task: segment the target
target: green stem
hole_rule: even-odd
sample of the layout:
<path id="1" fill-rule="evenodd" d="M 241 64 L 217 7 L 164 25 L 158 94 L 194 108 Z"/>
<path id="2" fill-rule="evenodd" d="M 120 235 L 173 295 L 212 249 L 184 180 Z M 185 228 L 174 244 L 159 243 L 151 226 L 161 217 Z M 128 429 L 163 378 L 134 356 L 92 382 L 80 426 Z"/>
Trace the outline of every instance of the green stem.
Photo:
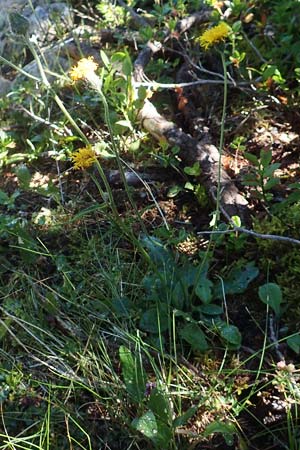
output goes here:
<path id="1" fill-rule="evenodd" d="M 224 141 L 224 135 L 226 115 L 227 99 L 228 92 L 227 77 L 227 73 L 226 62 L 225 57 L 223 52 L 220 52 L 224 76 L 223 93 L 223 103 L 220 134 L 219 149 L 218 175 L 217 195 L 216 204 L 216 214 L 215 227 L 216 227 L 220 217 L 220 212 L 221 190 L 221 186 L 220 179 L 221 181 L 222 162 L 221 160 L 223 151 Z"/>

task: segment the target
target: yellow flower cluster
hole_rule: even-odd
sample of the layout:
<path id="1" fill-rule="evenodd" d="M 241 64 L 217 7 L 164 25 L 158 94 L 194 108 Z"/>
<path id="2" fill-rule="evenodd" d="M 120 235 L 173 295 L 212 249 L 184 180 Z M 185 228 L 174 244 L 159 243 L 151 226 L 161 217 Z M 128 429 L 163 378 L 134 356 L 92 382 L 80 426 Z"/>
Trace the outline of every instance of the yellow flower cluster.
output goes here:
<path id="1" fill-rule="evenodd" d="M 229 26 L 224 22 L 220 22 L 218 25 L 211 28 L 207 30 L 199 37 L 200 44 L 206 51 L 211 46 L 225 40 L 231 30 Z"/>
<path id="2" fill-rule="evenodd" d="M 95 151 L 90 147 L 83 147 L 85 148 L 80 148 L 75 152 L 73 153 L 71 157 L 73 161 L 74 167 L 76 169 L 86 169 L 92 165 L 97 159 L 97 157 Z"/>
<path id="3" fill-rule="evenodd" d="M 73 67 L 70 71 L 70 76 L 73 81 L 76 81 L 82 79 L 88 78 L 91 74 L 93 75 L 98 67 L 98 64 L 95 62 L 93 57 L 90 57 L 86 58 L 82 58 L 82 59 L 78 61 L 77 65 Z"/>

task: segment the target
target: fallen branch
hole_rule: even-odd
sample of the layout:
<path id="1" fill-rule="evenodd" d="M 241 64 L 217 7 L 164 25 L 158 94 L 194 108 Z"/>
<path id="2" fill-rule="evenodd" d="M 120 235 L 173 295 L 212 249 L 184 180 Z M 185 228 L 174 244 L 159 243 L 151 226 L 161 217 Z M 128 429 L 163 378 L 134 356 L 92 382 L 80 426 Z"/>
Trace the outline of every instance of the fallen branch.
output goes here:
<path id="1" fill-rule="evenodd" d="M 167 120 L 159 114 L 154 106 L 147 99 L 143 107 L 140 111 L 138 116 L 144 128 L 158 140 L 165 139 L 173 146 L 177 145 L 180 149 L 179 155 L 185 166 L 191 166 L 198 161 L 201 168 L 201 173 L 199 176 L 199 182 L 203 184 L 209 194 L 213 185 L 215 188 L 220 182 L 221 190 L 221 195 L 220 204 L 228 216 L 239 215 L 244 222 L 248 219 L 248 211 L 247 207 L 248 203 L 244 197 L 239 194 L 238 190 L 224 169 L 221 170 L 221 174 L 220 181 L 218 175 L 219 153 L 217 148 L 213 145 L 199 142 L 179 129 L 175 124 Z M 212 198 L 215 201 L 214 195 Z"/>
<path id="2" fill-rule="evenodd" d="M 145 100 L 143 107 L 139 111 L 138 117 L 145 129 L 158 140 L 166 140 L 169 144 L 180 148 L 179 156 L 185 166 L 192 166 L 198 162 L 201 169 L 201 173 L 198 178 L 199 182 L 205 187 L 209 194 L 212 187 L 220 186 L 220 204 L 229 216 L 237 215 L 241 218 L 243 222 L 248 223 L 250 218 L 247 206 L 248 202 L 239 192 L 236 186 L 227 173 L 222 167 L 219 172 L 219 163 L 220 155 L 217 147 L 206 142 L 197 140 L 185 133 L 174 124 L 160 115 L 154 106 L 149 100 Z M 136 90 L 140 83 L 148 82 L 144 70 L 153 55 L 162 49 L 162 44 L 158 42 L 148 42 L 137 58 L 134 64 L 133 85 Z"/>
<path id="3" fill-rule="evenodd" d="M 196 232 L 200 235 L 211 234 L 226 234 L 236 232 L 247 234 L 260 239 L 266 239 L 278 241 L 287 242 L 293 244 L 300 245 L 300 240 L 284 236 L 269 234 L 264 234 L 258 233 L 252 230 L 247 229 L 243 227 L 236 226 L 234 222 L 230 216 L 223 207 L 221 204 L 220 209 L 222 213 L 228 221 L 233 228 L 230 230 L 225 230 L 221 231 L 221 230 L 208 231 Z M 215 195 L 212 191 L 211 194 L 216 201 Z"/>

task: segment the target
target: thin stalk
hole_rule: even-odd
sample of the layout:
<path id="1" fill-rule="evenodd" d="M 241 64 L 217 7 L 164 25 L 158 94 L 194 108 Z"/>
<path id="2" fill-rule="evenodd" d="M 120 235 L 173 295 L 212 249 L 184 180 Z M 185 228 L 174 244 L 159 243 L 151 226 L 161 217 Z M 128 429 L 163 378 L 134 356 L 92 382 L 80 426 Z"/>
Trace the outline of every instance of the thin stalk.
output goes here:
<path id="1" fill-rule="evenodd" d="M 226 62 L 225 57 L 223 52 L 220 52 L 224 76 L 223 85 L 223 103 L 220 134 L 219 149 L 218 175 L 218 180 L 216 200 L 216 213 L 215 228 L 219 220 L 220 214 L 221 187 L 220 179 L 221 180 L 222 161 L 221 161 L 224 143 L 224 136 L 225 124 L 226 114 L 227 100 L 228 90 L 227 75 Z"/>

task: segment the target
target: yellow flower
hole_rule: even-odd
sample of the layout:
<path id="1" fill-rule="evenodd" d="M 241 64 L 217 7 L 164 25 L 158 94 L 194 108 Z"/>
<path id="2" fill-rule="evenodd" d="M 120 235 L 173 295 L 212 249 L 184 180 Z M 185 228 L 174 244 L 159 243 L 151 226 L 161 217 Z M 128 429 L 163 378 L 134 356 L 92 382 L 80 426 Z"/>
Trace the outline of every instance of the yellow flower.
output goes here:
<path id="1" fill-rule="evenodd" d="M 80 148 L 75 152 L 71 155 L 75 169 L 85 169 L 91 166 L 97 159 L 95 151 L 92 148 L 88 147 L 83 147 L 85 148 Z"/>
<path id="2" fill-rule="evenodd" d="M 200 45 L 206 50 L 211 46 L 215 44 L 225 40 L 231 30 L 229 26 L 224 22 L 220 22 L 219 25 L 213 27 L 207 30 L 199 37 Z"/>
<path id="3" fill-rule="evenodd" d="M 78 61 L 77 65 L 73 67 L 70 71 L 70 76 L 73 81 L 76 81 L 82 79 L 87 78 L 91 75 L 95 75 L 94 74 L 99 65 L 95 62 L 93 57 L 89 57 L 87 58 L 82 58 L 82 59 Z"/>

